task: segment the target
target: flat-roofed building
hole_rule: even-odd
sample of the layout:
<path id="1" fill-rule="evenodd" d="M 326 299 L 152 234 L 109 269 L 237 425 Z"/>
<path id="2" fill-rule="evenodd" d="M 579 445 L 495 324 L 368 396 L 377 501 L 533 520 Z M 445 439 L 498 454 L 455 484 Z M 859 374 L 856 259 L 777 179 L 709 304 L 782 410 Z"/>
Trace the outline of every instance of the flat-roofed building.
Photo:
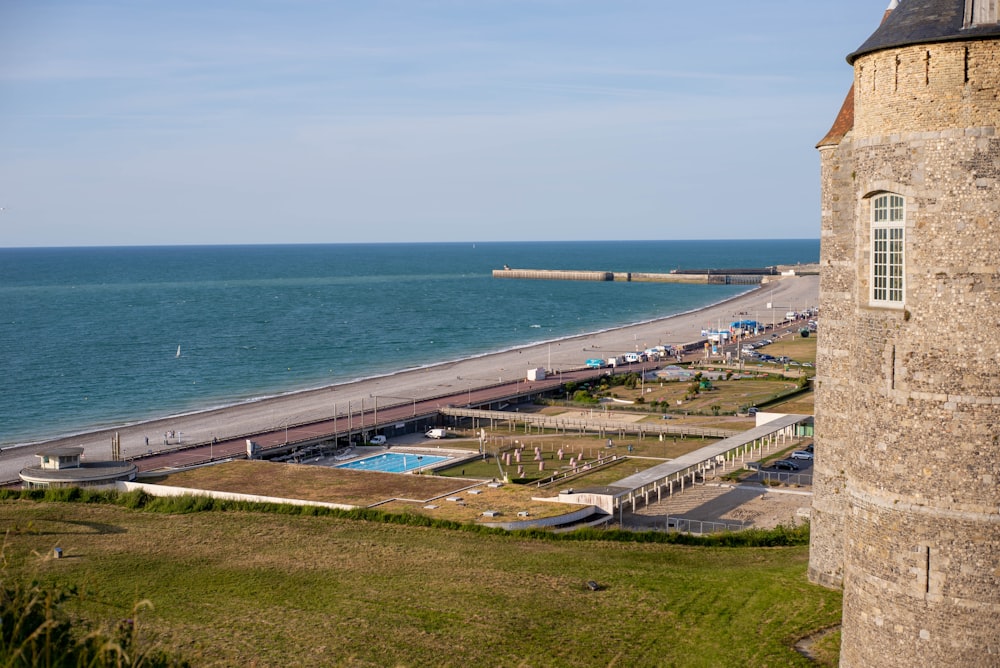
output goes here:
<path id="1" fill-rule="evenodd" d="M 137 466 L 131 462 L 119 461 L 103 461 L 87 462 L 83 461 L 84 447 L 68 446 L 48 449 L 36 453 L 40 460 L 39 465 L 22 469 L 19 475 L 25 488 L 76 487 L 103 485 L 122 480 L 130 481 L 135 479 L 137 474 Z"/>

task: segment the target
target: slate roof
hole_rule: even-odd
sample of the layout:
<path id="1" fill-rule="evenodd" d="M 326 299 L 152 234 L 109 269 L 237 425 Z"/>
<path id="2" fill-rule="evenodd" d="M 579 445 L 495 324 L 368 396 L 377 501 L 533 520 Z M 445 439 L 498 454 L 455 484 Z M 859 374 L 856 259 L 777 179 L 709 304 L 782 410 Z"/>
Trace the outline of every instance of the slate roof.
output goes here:
<path id="1" fill-rule="evenodd" d="M 967 0 L 900 0 L 899 4 L 890 12 L 877 30 L 854 52 L 847 56 L 848 63 L 852 64 L 859 56 L 881 50 L 917 44 L 1000 37 L 1000 23 L 983 24 L 964 28 Z"/>
<path id="2" fill-rule="evenodd" d="M 854 119 L 854 85 L 852 84 L 832 127 L 825 137 L 816 145 L 816 148 L 839 145 L 841 141 L 848 132 L 853 129 Z"/>

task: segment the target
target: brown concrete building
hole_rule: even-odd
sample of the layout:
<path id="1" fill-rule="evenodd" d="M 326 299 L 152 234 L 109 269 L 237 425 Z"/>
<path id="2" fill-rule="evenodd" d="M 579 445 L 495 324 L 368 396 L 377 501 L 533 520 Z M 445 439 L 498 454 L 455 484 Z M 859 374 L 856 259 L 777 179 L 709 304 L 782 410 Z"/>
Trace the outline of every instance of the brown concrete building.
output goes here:
<path id="1" fill-rule="evenodd" d="M 1000 25 L 996 0 L 893 0 L 881 25 L 847 60 L 854 68 L 854 85 L 829 134 L 819 143 L 822 188 L 820 304 L 824 327 L 817 354 L 815 489 L 809 574 L 812 581 L 844 588 L 841 666 L 1000 666 L 1000 286 Z"/>

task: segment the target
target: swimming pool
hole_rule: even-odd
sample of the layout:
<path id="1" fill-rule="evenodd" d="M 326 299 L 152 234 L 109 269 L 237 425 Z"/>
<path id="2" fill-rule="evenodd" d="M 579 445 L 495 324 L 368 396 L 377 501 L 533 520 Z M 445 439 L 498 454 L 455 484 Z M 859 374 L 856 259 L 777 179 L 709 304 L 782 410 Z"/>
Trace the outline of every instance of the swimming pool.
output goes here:
<path id="1" fill-rule="evenodd" d="M 421 468 L 450 459 L 446 456 L 426 455 L 411 453 L 386 453 L 372 456 L 359 460 L 337 465 L 336 468 L 345 468 L 358 470 L 401 473 Z"/>

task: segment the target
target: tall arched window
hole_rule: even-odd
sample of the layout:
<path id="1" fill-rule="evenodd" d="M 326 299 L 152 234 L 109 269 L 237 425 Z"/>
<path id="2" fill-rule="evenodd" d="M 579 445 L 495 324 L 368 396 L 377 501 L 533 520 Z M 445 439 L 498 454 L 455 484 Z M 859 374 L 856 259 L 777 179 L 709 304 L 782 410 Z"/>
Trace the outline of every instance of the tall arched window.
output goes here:
<path id="1" fill-rule="evenodd" d="M 874 196 L 872 204 L 872 266 L 871 297 L 873 305 L 902 306 L 904 297 L 904 244 L 905 202 L 902 196 L 890 193 Z"/>

